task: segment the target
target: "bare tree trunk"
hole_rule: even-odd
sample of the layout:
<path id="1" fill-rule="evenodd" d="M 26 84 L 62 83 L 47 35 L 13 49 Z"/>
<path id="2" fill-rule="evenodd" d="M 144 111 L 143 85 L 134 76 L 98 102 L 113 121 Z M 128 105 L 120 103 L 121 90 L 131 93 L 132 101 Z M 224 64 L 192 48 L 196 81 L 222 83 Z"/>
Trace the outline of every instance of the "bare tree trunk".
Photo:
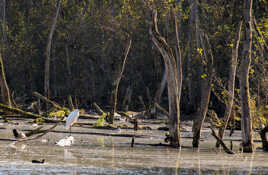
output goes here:
<path id="1" fill-rule="evenodd" d="M 71 74 L 72 76 L 71 71 L 71 66 L 69 52 L 68 45 L 66 44 L 65 46 L 66 60 L 67 78 L 67 83 L 69 96 L 70 95 L 72 91 L 72 81 Z"/>
<path id="2" fill-rule="evenodd" d="M 214 60 L 211 47 L 209 41 L 208 36 L 206 36 L 202 31 L 202 36 L 200 36 L 200 38 L 203 50 L 204 56 L 204 62 L 206 62 L 206 66 L 205 64 L 204 69 L 203 75 L 207 75 L 203 78 L 202 84 L 201 101 L 200 106 L 198 110 L 198 115 L 196 119 L 194 121 L 192 130 L 193 134 L 193 141 L 192 143 L 193 147 L 199 147 L 199 143 L 201 135 L 201 131 L 203 123 L 205 119 L 207 111 L 210 98 L 211 90 L 211 83 L 213 75 L 213 60 Z M 206 40 L 206 45 L 203 41 L 203 38 L 207 39 Z"/>
<path id="3" fill-rule="evenodd" d="M 50 58 L 51 48 L 52 40 L 56 25 L 57 20 L 59 13 L 60 6 L 61 4 L 61 0 L 58 0 L 57 5 L 56 14 L 54 18 L 53 17 L 53 22 L 50 31 L 47 44 L 46 51 L 45 56 L 46 54 L 45 67 L 44 84 L 44 93 L 46 97 L 49 97 L 50 93 Z"/>
<path id="4" fill-rule="evenodd" d="M 133 39 L 129 38 L 127 43 L 128 43 L 125 51 L 124 54 L 121 70 L 115 79 L 115 81 L 113 83 L 112 97 L 113 107 L 112 111 L 111 116 L 110 122 L 113 123 L 114 117 L 115 111 L 116 113 L 117 105 L 117 98 L 119 85 L 121 78 L 122 78 L 125 67 L 127 57 L 132 44 L 132 40 Z"/>
<path id="5" fill-rule="evenodd" d="M 162 95 L 165 89 L 167 83 L 167 79 L 168 73 L 166 65 L 165 64 L 165 68 L 163 76 L 160 84 L 159 87 L 156 92 L 154 99 L 154 101 L 160 104 Z"/>
<path id="6" fill-rule="evenodd" d="M 250 100 L 249 85 L 249 72 L 251 61 L 252 38 L 252 0 L 244 0 L 244 8 L 243 10 L 245 26 L 245 39 L 244 41 L 242 57 L 240 71 L 240 92 L 242 107 L 241 129 L 242 131 L 242 143 L 243 151 L 246 152 L 253 152 L 253 148 L 252 129 L 252 117 L 251 119 L 249 100 Z"/>
<path id="7" fill-rule="evenodd" d="M 193 51 L 192 41 L 192 37 L 194 30 L 194 24 L 196 19 L 197 9 L 197 2 L 194 0 L 189 0 L 190 7 L 191 7 L 189 19 L 188 39 L 187 45 L 188 49 L 188 52 L 186 62 L 186 67 L 187 71 L 186 71 L 188 91 L 188 105 L 187 110 L 192 107 L 196 105 L 194 105 L 194 100 L 192 79 L 193 75 L 192 68 L 192 60 L 191 62 Z"/>
<path id="8" fill-rule="evenodd" d="M 5 52 L 6 36 L 6 0 L 2 0 L 0 8 L 1 8 L 1 12 L 2 12 L 1 16 L 2 32 L 1 44 L 0 53 L 0 82 L 1 90 L 2 100 L 3 104 L 5 104 L 9 106 L 11 106 L 11 102 L 10 93 L 6 80 L 5 72 L 4 67 L 3 60 L 2 56 L 3 56 Z"/>
<path id="9" fill-rule="evenodd" d="M 1 90 L 2 100 L 3 104 L 10 106 L 11 106 L 10 92 L 6 81 L 5 73 L 4 69 L 3 60 L 0 52 L 0 82 Z"/>
<path id="10" fill-rule="evenodd" d="M 167 43 L 164 37 L 159 34 L 157 23 L 157 11 L 153 9 L 152 11 L 153 15 L 153 21 L 154 29 L 152 25 L 150 28 L 150 34 L 154 43 L 160 52 L 166 65 L 168 76 L 167 83 L 168 81 L 168 87 L 169 109 L 169 127 L 170 141 L 170 145 L 177 148 L 180 147 L 180 127 L 179 129 L 180 115 L 179 100 L 178 96 L 179 92 L 178 85 L 178 72 L 176 60 L 175 55 L 172 50 Z M 174 25 L 177 25 L 176 21 Z"/>
<path id="11" fill-rule="evenodd" d="M 227 101 L 226 108 L 224 116 L 224 126 L 219 129 L 219 133 L 218 135 L 220 139 L 223 139 L 224 133 L 225 130 L 228 124 L 229 119 L 231 114 L 234 98 L 235 81 L 236 71 L 237 65 L 238 51 L 239 46 L 241 29 L 242 25 L 242 21 L 238 24 L 236 36 L 232 43 L 236 44 L 233 46 L 232 47 L 232 57 L 230 61 L 229 79 L 228 82 L 228 92 L 227 97 L 228 95 Z M 220 143 L 218 142 L 217 141 L 216 146 L 219 147 Z"/>

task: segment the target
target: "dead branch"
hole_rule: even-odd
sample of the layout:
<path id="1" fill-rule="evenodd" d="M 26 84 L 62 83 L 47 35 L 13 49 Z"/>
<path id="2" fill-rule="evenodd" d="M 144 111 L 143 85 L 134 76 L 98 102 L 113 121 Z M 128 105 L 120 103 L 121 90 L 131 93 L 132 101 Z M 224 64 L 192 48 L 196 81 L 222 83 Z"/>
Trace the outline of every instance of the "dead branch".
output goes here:
<path id="1" fill-rule="evenodd" d="M 55 102 L 51 100 L 37 92 L 33 92 L 33 96 L 34 96 L 42 100 L 44 100 L 44 101 L 49 103 L 53 105 L 54 107 L 58 109 L 60 109 L 64 108 Z"/>
<path id="2" fill-rule="evenodd" d="M 219 138 L 216 134 L 213 128 L 211 126 L 210 128 L 212 132 L 212 134 L 211 132 L 212 136 L 214 136 L 218 142 L 223 148 L 224 151 L 229 154 L 235 154 L 233 151 L 228 148 L 222 140 L 222 139 Z"/>
<path id="3" fill-rule="evenodd" d="M 166 115 L 169 117 L 169 112 L 158 104 L 156 101 L 155 103 L 154 103 L 156 108 L 157 108 L 161 111 Z"/>
<path id="4" fill-rule="evenodd" d="M 10 112 L 12 113 L 21 115 L 26 116 L 30 118 L 43 118 L 41 115 L 35 114 L 21 110 L 21 109 L 11 107 L 7 105 L 1 104 L 0 105 L 0 109 L 1 109 L 6 112 Z"/>
<path id="5" fill-rule="evenodd" d="M 40 138 L 48 133 L 54 129 L 57 125 L 56 123 L 55 126 L 54 124 L 51 128 L 44 130 L 40 131 L 39 129 L 39 131 L 37 130 L 35 134 L 41 133 L 43 133 L 33 138 L 24 139 L 18 140 L 16 141 L 21 142 L 23 142 L 33 140 Z"/>
<path id="6" fill-rule="evenodd" d="M 99 112 L 102 114 L 105 113 L 95 102 L 93 104 L 94 106 L 97 110 Z"/>

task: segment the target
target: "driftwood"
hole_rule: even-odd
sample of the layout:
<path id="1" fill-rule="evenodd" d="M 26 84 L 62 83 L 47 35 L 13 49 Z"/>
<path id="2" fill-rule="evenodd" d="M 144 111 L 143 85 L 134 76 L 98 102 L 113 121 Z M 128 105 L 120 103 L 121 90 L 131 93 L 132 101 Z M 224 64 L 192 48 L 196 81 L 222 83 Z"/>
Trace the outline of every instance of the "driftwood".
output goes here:
<path id="1" fill-rule="evenodd" d="M 0 105 L 0 109 L 1 109 L 7 112 L 11 112 L 12 113 L 21 115 L 26 116 L 30 118 L 43 118 L 41 115 L 35 114 L 21 110 L 21 109 L 11 107 L 7 105 L 1 104 Z"/>
<path id="2" fill-rule="evenodd" d="M 262 141 L 262 147 L 264 151 L 268 151 L 268 143 L 266 135 L 266 132 L 268 132 L 268 126 L 266 126 L 266 127 L 262 129 L 259 133 Z"/>
<path id="3" fill-rule="evenodd" d="M 37 92 L 33 92 L 33 96 L 34 96 L 40 99 L 45 101 L 46 102 L 47 102 L 53 105 L 54 107 L 58 109 L 60 109 L 64 108 L 55 102 L 42 95 Z"/>
<path id="4" fill-rule="evenodd" d="M 37 136 L 36 137 L 23 139 L 18 140 L 16 141 L 21 142 L 33 140 L 40 138 L 48 133 L 54 129 L 57 125 L 56 123 L 55 126 L 54 124 L 51 128 L 44 130 L 40 130 L 41 128 L 40 129 L 38 128 L 35 130 L 31 132 L 33 132 L 32 135 L 41 133 L 43 133 Z"/>
<path id="5" fill-rule="evenodd" d="M 210 127 L 210 128 L 212 132 L 212 134 L 211 132 L 212 136 L 214 136 L 219 144 L 220 144 L 225 152 L 229 154 L 235 154 L 233 151 L 228 148 L 222 140 L 222 139 L 219 138 L 212 127 Z"/>
<path id="6" fill-rule="evenodd" d="M 6 105 L 0 103 L 0 109 L 4 110 L 3 111 L 15 114 L 17 114 L 16 117 L 28 118 L 35 119 L 40 118 L 44 120 L 44 121 L 56 123 L 59 122 L 63 121 L 62 120 L 58 120 L 50 119 L 43 117 L 42 115 L 36 114 L 29 112 L 24 111 L 18 108 L 10 107 Z"/>
<path id="7" fill-rule="evenodd" d="M 94 106 L 97 110 L 99 112 L 102 114 L 105 113 L 95 102 L 93 104 Z"/>

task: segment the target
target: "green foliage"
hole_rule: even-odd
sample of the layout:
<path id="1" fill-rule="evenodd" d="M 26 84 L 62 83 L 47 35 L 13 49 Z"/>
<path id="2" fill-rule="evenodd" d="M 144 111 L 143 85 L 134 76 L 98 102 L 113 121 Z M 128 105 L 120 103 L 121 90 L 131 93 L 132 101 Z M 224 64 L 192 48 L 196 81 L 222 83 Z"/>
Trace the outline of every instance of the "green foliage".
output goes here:
<path id="1" fill-rule="evenodd" d="M 104 126 L 105 120 L 105 119 L 107 116 L 106 112 L 105 114 L 104 112 L 102 115 L 97 121 L 94 125 L 98 127 L 100 127 Z"/>
<path id="2" fill-rule="evenodd" d="M 113 1 L 108 0 L 84 1 L 63 0 L 52 43 L 51 58 L 51 97 L 58 101 L 65 101 L 67 95 L 75 95 L 80 105 L 86 108 L 91 108 L 94 101 L 103 106 L 109 104 L 115 67 L 120 66 L 120 60 L 125 49 L 126 32 L 132 37 L 133 43 L 120 86 L 118 97 L 119 107 L 127 87 L 132 88 L 134 93 L 130 108 L 141 108 L 137 96 L 146 96 L 146 86 L 150 89 L 150 94 L 155 94 L 162 78 L 165 68 L 158 51 L 152 42 L 149 32 L 149 27 L 152 22 L 150 10 L 144 4 L 144 0 L 135 0 Z M 201 1 L 197 5 L 197 16 L 191 15 L 198 18 L 190 29 L 191 12 L 195 6 L 188 1 L 162 0 L 149 0 L 158 11 L 159 25 L 159 32 L 165 36 L 171 47 L 175 46 L 176 38 L 174 31 L 174 23 L 171 11 L 174 6 L 178 19 L 179 35 L 183 61 L 183 79 L 182 106 L 187 106 L 189 89 L 193 93 L 195 106 L 199 103 L 200 91 L 200 79 L 208 77 L 207 72 L 201 72 L 201 64 L 205 53 L 196 34 L 196 27 L 208 35 L 210 40 L 214 56 L 216 75 L 223 80 L 223 86 L 227 88 L 228 70 L 227 66 L 231 56 L 231 49 L 234 45 L 235 34 L 237 26 L 241 19 L 243 4 L 239 1 Z M 6 31 L 6 43 L 0 47 L 4 50 L 4 61 L 8 83 L 11 90 L 14 91 L 15 97 L 24 97 L 24 100 L 29 100 L 33 91 L 43 91 L 45 50 L 53 16 L 55 15 L 56 1 L 38 1 L 29 0 L 25 1 L 8 1 L 7 6 L 6 23 L 4 27 Z M 258 92 L 257 81 L 262 81 L 263 77 L 267 76 L 267 60 L 267 52 L 260 51 L 268 39 L 267 1 L 254 1 L 254 16 L 258 25 L 257 29 L 264 37 L 254 34 L 253 57 L 250 75 L 251 79 L 250 94 L 261 94 L 261 104 L 264 105 L 268 94 L 264 83 Z M 63 111 L 52 111 L 47 116 L 66 116 L 69 112 Z M 163 97 L 162 104 L 168 104 L 165 91 Z M 235 93 L 239 95 L 239 90 Z"/>

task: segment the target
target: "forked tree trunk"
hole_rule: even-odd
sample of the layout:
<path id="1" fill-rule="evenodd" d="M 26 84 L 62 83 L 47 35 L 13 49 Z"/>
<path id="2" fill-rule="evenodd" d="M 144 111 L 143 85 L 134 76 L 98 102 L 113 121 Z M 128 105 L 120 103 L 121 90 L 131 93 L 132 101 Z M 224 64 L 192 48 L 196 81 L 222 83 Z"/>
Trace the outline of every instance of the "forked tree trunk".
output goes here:
<path id="1" fill-rule="evenodd" d="M 180 115 L 179 100 L 178 95 L 180 90 L 178 88 L 178 72 L 176 59 L 174 54 L 172 48 L 170 48 L 166 41 L 164 37 L 159 34 L 157 23 L 157 12 L 158 11 L 154 10 L 152 11 L 153 15 L 153 22 L 154 28 L 152 25 L 150 28 L 150 35 L 152 36 L 152 40 L 160 52 L 164 61 L 168 74 L 167 80 L 168 84 L 168 88 L 169 108 L 169 127 L 170 141 L 170 145 L 173 147 L 179 148 L 180 146 L 180 129 L 179 125 L 180 119 Z M 176 20 L 175 21 L 175 25 L 177 25 Z M 178 49 L 178 46 L 174 49 Z"/>
<path id="2" fill-rule="evenodd" d="M 197 112 L 197 117 L 194 121 L 192 130 L 193 134 L 193 139 L 192 146 L 195 147 L 199 147 L 200 138 L 201 136 L 201 132 L 202 126 L 206 116 L 210 98 L 211 90 L 211 85 L 213 74 L 213 60 L 214 60 L 211 47 L 209 41 L 208 36 L 206 36 L 203 32 L 201 37 L 200 35 L 201 44 L 203 49 L 204 58 L 204 62 L 206 62 L 206 65 L 204 65 L 204 72 L 201 74 L 205 75 L 203 78 L 202 82 L 201 97 L 201 101 L 200 106 Z M 206 40 L 206 45 L 203 41 L 203 38 L 207 39 Z"/>
<path id="3" fill-rule="evenodd" d="M 244 8 L 243 10 L 245 26 L 245 36 L 244 34 L 245 39 L 244 41 L 242 57 L 240 71 L 240 92 L 242 107 L 241 129 L 242 131 L 242 143 L 243 151 L 246 152 L 253 152 L 252 125 L 252 120 L 250 112 L 250 104 L 249 99 L 250 101 L 249 84 L 249 72 L 251 61 L 252 38 L 252 1 L 254 0 L 244 0 Z"/>
<path id="4" fill-rule="evenodd" d="M 240 22 L 237 28 L 236 36 L 232 43 L 233 44 L 235 44 L 232 47 L 232 57 L 230 61 L 230 66 L 229 75 L 228 86 L 227 101 L 226 108 L 224 116 L 224 125 L 219 129 L 219 133 L 218 135 L 220 139 L 223 139 L 224 133 L 225 130 L 228 124 L 229 119 L 231 114 L 234 98 L 235 80 L 237 64 L 238 52 L 239 44 L 240 40 L 240 36 L 242 24 L 242 22 Z M 216 146 L 219 147 L 220 143 L 218 142 L 217 141 Z"/>
<path id="5" fill-rule="evenodd" d="M 52 40 L 56 25 L 57 20 L 59 13 L 60 6 L 61 2 L 61 0 L 58 0 L 57 5 L 56 14 L 53 20 L 50 31 L 48 38 L 46 49 L 46 54 L 45 52 L 46 57 L 45 62 L 44 82 L 44 93 L 46 97 L 49 97 L 50 93 L 50 58 L 51 48 Z"/>

